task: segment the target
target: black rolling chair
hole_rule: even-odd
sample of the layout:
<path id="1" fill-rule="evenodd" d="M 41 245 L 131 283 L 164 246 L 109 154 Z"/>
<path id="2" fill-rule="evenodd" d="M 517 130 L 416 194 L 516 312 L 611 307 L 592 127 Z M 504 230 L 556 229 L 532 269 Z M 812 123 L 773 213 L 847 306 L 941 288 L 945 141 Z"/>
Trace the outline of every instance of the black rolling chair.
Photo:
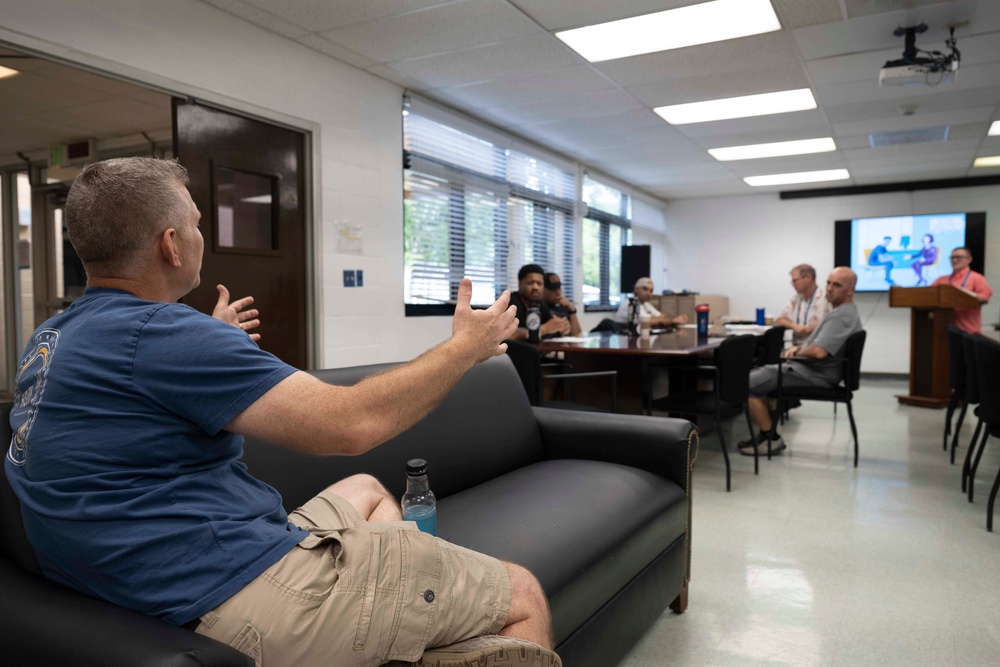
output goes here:
<path id="1" fill-rule="evenodd" d="M 965 400 L 968 405 L 978 405 L 980 401 L 979 371 L 976 360 L 976 336 L 963 332 L 963 346 L 966 374 Z M 973 494 L 969 481 L 972 468 L 973 456 L 976 450 L 976 444 L 980 439 L 984 424 L 980 409 L 977 407 L 974 412 L 977 419 L 977 423 L 964 460 L 962 474 L 962 493 L 968 492 L 969 503 L 973 501 Z M 955 437 L 959 434 L 956 430 Z"/>
<path id="2" fill-rule="evenodd" d="M 585 379 L 610 379 L 610 400 L 611 412 L 617 412 L 617 371 L 573 372 L 562 372 L 545 375 L 542 368 L 566 368 L 566 363 L 543 363 L 543 356 L 534 345 L 522 341 L 506 340 L 507 352 L 524 386 L 530 402 L 533 406 L 567 409 L 601 411 L 600 408 L 576 401 L 576 382 Z M 570 393 L 569 400 L 553 400 L 545 401 L 543 387 L 545 382 L 558 382 L 564 382 Z"/>
<path id="3" fill-rule="evenodd" d="M 984 433 L 969 475 L 969 498 L 971 502 L 973 484 L 977 468 L 989 436 L 1000 437 L 1000 344 L 982 336 L 972 335 L 978 371 L 978 379 L 980 404 L 977 412 L 983 423 Z M 987 512 L 987 530 L 992 532 L 994 508 L 996 497 L 1000 488 L 1000 472 L 999 470 L 989 497 Z"/>
<path id="4" fill-rule="evenodd" d="M 853 392 L 859 388 L 861 360 L 867 333 L 863 330 L 850 335 L 844 345 L 842 382 L 833 387 L 783 387 L 780 372 L 778 378 L 777 401 L 779 406 L 789 400 L 811 400 L 846 404 L 854 441 L 854 467 L 858 467 L 859 453 L 859 445 L 857 429 L 853 414 L 852 405 Z M 771 444 L 768 440 L 768 459 L 771 454 Z"/>
<path id="5" fill-rule="evenodd" d="M 771 364 L 777 364 L 780 360 L 784 345 L 784 335 L 787 328 L 780 326 L 774 326 L 763 333 L 757 336 L 757 347 L 754 362 L 755 367 Z"/>
<path id="6" fill-rule="evenodd" d="M 961 406 L 957 422 L 954 427 L 950 459 L 954 465 L 958 438 L 966 413 L 968 405 L 966 398 L 966 365 L 964 347 L 964 332 L 953 325 L 949 325 L 947 332 L 949 355 L 949 380 L 952 393 L 947 410 L 943 438 L 943 450 L 948 451 L 948 441 L 952 431 L 952 419 L 957 406 Z"/>
<path id="7" fill-rule="evenodd" d="M 626 329 L 626 325 L 615 321 L 609 318 L 603 318 L 596 326 L 590 330 L 590 333 L 599 333 L 603 332 L 618 333 L 623 333 Z"/>
<path id="8" fill-rule="evenodd" d="M 749 391 L 749 376 L 757 346 L 757 336 L 747 334 L 726 339 L 715 349 L 712 365 L 697 365 L 692 368 L 711 373 L 713 381 L 711 390 L 697 390 L 674 393 L 659 399 L 652 400 L 652 380 L 651 367 L 659 364 L 654 360 L 644 359 L 643 376 L 644 380 L 645 414 L 650 415 L 653 409 L 664 412 L 687 415 L 708 415 L 713 418 L 718 432 L 726 469 L 726 492 L 731 490 L 731 472 L 727 446 L 722 425 L 722 415 L 733 410 L 744 412 L 752 439 L 753 429 L 746 407 Z M 759 473 L 755 456 L 755 474 Z"/>

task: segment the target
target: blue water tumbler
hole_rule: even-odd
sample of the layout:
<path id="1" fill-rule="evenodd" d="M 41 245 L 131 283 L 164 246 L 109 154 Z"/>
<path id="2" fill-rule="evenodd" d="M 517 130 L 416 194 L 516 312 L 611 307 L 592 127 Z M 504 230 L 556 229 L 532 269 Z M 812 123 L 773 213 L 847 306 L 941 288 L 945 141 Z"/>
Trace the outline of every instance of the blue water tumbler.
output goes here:
<path id="1" fill-rule="evenodd" d="M 700 304 L 696 306 L 697 326 L 697 333 L 699 337 L 705 337 L 708 335 L 709 317 L 709 313 L 710 309 L 708 304 Z"/>
<path id="2" fill-rule="evenodd" d="M 765 324 L 765 308 L 756 308 L 756 325 L 761 326 Z"/>

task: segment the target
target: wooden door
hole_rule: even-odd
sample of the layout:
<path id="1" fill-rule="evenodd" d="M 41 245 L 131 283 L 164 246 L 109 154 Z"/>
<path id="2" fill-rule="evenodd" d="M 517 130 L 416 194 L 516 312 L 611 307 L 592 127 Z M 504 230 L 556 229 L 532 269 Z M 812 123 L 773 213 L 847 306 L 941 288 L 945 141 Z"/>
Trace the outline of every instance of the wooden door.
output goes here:
<path id="1" fill-rule="evenodd" d="M 290 364 L 302 369 L 309 368 L 312 358 L 309 301 L 311 265 L 307 251 L 304 148 L 306 139 L 303 133 L 181 99 L 174 98 L 174 153 L 190 174 L 190 194 L 201 212 L 205 249 L 200 285 L 182 300 L 202 312 L 211 313 L 217 299 L 216 284 L 226 284 L 233 299 L 252 294 L 261 313 L 260 346 Z"/>

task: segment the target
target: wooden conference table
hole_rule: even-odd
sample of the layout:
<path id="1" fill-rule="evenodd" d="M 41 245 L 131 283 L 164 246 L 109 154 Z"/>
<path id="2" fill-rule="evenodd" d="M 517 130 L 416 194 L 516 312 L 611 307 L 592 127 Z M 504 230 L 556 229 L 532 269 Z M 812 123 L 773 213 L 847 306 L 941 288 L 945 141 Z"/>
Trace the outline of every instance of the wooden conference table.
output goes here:
<path id="1" fill-rule="evenodd" d="M 698 355 L 711 353 L 724 340 L 722 336 L 699 337 L 695 328 L 682 327 L 669 332 L 651 336 L 647 339 L 605 332 L 585 335 L 579 342 L 562 342 L 542 341 L 537 348 L 542 352 L 561 352 L 576 372 L 618 370 L 618 411 L 624 413 L 643 414 L 643 372 L 646 361 L 655 360 L 658 365 L 667 365 L 679 368 L 692 365 Z M 600 393 L 606 388 L 595 383 L 581 383 L 577 390 L 580 400 L 599 405 L 607 405 L 607 399 Z M 665 395 L 669 376 L 659 374 L 653 378 L 653 396 Z"/>

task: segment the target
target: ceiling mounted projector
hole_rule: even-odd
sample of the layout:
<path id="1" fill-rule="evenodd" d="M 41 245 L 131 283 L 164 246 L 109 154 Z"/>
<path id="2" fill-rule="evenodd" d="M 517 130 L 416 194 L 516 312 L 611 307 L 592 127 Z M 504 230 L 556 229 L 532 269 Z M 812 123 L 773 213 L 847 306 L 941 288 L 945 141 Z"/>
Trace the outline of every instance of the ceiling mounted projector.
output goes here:
<path id="1" fill-rule="evenodd" d="M 954 26 L 950 27 L 950 38 L 944 42 L 951 52 L 947 54 L 937 51 L 927 51 L 917 48 L 915 44 L 915 35 L 927 31 L 926 23 L 911 27 L 896 29 L 893 34 L 897 36 L 905 36 L 905 47 L 901 59 L 886 62 L 879 74 L 879 87 L 921 85 L 932 86 L 952 81 L 960 66 L 960 54 L 956 46 L 957 42 L 954 36 Z"/>

